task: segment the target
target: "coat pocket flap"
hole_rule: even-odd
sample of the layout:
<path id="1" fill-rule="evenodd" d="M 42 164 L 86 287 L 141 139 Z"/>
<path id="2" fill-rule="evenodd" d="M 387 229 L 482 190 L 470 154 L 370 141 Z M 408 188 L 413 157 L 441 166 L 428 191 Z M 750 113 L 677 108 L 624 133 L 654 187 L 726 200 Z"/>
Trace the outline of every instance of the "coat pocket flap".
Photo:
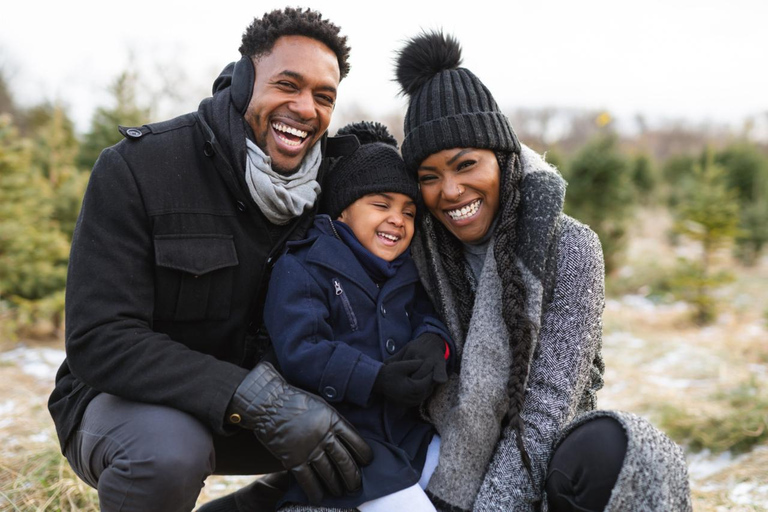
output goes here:
<path id="1" fill-rule="evenodd" d="M 155 258 L 157 266 L 179 270 L 196 275 L 202 275 L 222 268 L 239 265 L 238 259 L 232 235 L 155 235 Z"/>

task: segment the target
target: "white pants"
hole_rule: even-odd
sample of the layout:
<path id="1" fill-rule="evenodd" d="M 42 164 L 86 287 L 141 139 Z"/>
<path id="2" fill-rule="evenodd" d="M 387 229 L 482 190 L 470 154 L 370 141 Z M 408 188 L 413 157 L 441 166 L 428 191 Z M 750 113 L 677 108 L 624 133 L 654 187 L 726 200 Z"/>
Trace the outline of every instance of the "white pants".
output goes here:
<path id="1" fill-rule="evenodd" d="M 429 446 L 423 471 L 419 483 L 397 492 L 364 503 L 358 506 L 359 512 L 390 512 L 394 510 L 413 512 L 436 512 L 436 510 L 426 495 L 424 491 L 437 465 L 439 453 L 440 440 L 439 436 L 435 435 Z"/>

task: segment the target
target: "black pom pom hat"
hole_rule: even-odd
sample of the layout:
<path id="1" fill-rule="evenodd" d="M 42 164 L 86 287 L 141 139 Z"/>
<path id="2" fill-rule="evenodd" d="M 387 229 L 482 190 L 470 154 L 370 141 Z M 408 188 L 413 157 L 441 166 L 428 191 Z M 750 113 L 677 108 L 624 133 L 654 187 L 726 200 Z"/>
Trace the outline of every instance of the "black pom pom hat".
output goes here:
<path id="1" fill-rule="evenodd" d="M 489 90 L 471 71 L 461 67 L 461 48 L 457 40 L 440 32 L 427 32 L 414 37 L 397 53 L 396 76 L 403 94 L 408 95 L 410 100 L 404 123 L 405 139 L 402 146 L 403 157 L 409 169 L 413 171 L 431 154 L 450 148 L 476 148 L 507 152 L 520 152 L 520 144 L 506 116 L 501 112 Z"/>
<path id="2" fill-rule="evenodd" d="M 329 215 L 336 220 L 345 208 L 367 194 L 392 192 L 406 195 L 418 203 L 419 197 L 418 185 L 413 176 L 409 173 L 403 160 L 397 150 L 397 141 L 381 123 L 359 122 L 347 125 L 338 131 L 336 135 L 355 135 L 361 144 L 354 152 L 337 160 L 329 170 L 324 180 L 322 194 L 321 211 Z"/>

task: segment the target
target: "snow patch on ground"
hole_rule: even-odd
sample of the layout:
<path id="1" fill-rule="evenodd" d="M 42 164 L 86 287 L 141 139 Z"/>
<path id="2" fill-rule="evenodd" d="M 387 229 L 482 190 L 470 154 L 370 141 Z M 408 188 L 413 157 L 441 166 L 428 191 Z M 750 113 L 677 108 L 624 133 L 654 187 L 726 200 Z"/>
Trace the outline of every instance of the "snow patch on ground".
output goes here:
<path id="1" fill-rule="evenodd" d="M 65 358 L 65 351 L 57 349 L 32 347 L 21 345 L 10 351 L 0 354 L 0 363 L 13 364 L 19 368 L 22 372 L 38 379 L 39 380 L 54 383 L 56 372 Z"/>

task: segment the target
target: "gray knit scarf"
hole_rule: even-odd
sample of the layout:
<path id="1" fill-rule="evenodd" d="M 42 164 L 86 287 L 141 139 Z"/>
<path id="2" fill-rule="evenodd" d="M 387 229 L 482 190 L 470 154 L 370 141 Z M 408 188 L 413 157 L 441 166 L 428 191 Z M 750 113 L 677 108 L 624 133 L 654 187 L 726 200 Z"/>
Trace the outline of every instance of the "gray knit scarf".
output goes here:
<path id="1" fill-rule="evenodd" d="M 246 138 L 247 148 L 247 154 L 245 178 L 251 195 L 262 212 L 270 222 L 276 225 L 284 225 L 293 219 L 299 216 L 307 209 L 313 206 L 320 191 L 320 185 L 316 180 L 321 161 L 321 155 L 320 144 L 316 143 L 303 160 L 299 169 L 291 175 L 284 175 L 272 170 L 271 159 L 252 141 Z"/>
<path id="2" fill-rule="evenodd" d="M 450 325 L 451 333 L 456 341 L 461 363 L 461 373 L 452 375 L 448 383 L 437 390 L 428 404 L 427 411 L 441 437 L 440 462 L 426 489 L 432 496 L 465 510 L 471 509 L 501 433 L 501 422 L 509 407 L 507 389 L 511 356 L 508 332 L 502 314 L 502 291 L 495 260 L 492 241 L 488 249 L 482 271 L 478 280 L 474 307 L 466 339 L 462 340 L 457 325 Z"/>

